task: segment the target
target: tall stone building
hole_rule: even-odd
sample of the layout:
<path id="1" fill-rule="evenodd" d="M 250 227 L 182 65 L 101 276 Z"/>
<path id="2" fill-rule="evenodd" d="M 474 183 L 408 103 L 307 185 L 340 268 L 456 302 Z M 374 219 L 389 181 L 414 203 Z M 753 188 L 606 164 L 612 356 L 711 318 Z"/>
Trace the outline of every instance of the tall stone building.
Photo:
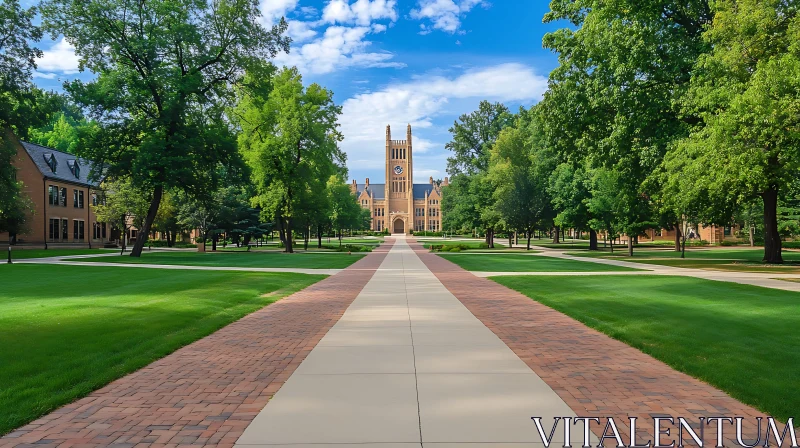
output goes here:
<path id="1" fill-rule="evenodd" d="M 413 231 L 441 231 L 442 216 L 441 211 L 442 186 L 449 185 L 446 177 L 441 185 L 430 178 L 428 184 L 413 184 L 413 150 L 411 125 L 407 126 L 406 140 L 392 140 L 390 126 L 386 126 L 385 165 L 385 183 L 371 184 L 367 177 L 365 184 L 358 184 L 354 179 L 351 187 L 357 195 L 357 199 L 362 207 L 371 210 L 372 214 L 371 230 L 378 231 L 388 229 L 390 233 L 409 234 Z"/>

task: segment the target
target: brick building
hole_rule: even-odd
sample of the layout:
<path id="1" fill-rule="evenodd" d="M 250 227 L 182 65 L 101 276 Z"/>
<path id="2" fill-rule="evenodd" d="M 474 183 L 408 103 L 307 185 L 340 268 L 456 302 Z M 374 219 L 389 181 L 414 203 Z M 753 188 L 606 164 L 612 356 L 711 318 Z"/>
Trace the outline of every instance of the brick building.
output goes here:
<path id="1" fill-rule="evenodd" d="M 388 228 L 390 233 L 409 234 L 413 231 L 441 231 L 442 214 L 441 209 L 442 187 L 448 184 L 447 177 L 440 185 L 430 178 L 428 184 L 413 184 L 413 154 L 411 125 L 407 126 L 406 140 L 392 140 L 390 125 L 386 129 L 385 163 L 386 183 L 371 184 L 368 178 L 364 184 L 358 184 L 354 179 L 351 188 L 356 194 L 361 207 L 370 210 L 372 215 L 371 229 L 378 232 Z"/>
<path id="2" fill-rule="evenodd" d="M 20 141 L 10 133 L 5 136 L 18 149 L 12 164 L 17 168 L 17 179 L 23 183 L 23 192 L 33 203 L 33 214 L 28 217 L 28 232 L 16 236 L 14 243 L 21 245 L 40 247 L 65 246 L 74 247 L 98 247 L 112 239 L 110 225 L 98 222 L 91 206 L 97 201 L 98 184 L 89 178 L 92 167 L 91 163 L 70 154 L 36 144 Z M 8 242 L 10 236 L 6 233 L 0 233 L 0 245 Z"/>

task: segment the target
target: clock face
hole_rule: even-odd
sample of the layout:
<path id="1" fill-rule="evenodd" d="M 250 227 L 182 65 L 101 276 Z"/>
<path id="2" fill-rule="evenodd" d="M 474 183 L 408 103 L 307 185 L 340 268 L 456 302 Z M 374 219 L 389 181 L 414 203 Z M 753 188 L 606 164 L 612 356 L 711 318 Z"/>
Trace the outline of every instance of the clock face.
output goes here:
<path id="1" fill-rule="evenodd" d="M 403 169 L 400 165 L 394 167 L 394 173 L 398 175 L 403 173 Z"/>

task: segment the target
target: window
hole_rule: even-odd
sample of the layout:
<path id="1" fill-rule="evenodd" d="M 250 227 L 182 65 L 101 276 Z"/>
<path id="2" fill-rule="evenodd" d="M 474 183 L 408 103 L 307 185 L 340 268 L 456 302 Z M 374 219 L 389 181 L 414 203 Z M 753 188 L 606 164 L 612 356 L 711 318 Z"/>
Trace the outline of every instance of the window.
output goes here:
<path id="1" fill-rule="evenodd" d="M 73 220 L 73 239 L 76 241 L 84 241 L 84 221 L 78 220 Z"/>
<path id="2" fill-rule="evenodd" d="M 84 207 L 84 191 L 78 191 L 78 208 L 83 209 Z"/>
<path id="3" fill-rule="evenodd" d="M 74 208 L 78 208 L 78 191 L 79 190 L 75 189 L 73 191 L 73 206 Z"/>
<path id="4" fill-rule="evenodd" d="M 724 236 L 731 236 L 732 232 L 732 228 L 730 227 L 724 227 Z"/>
<path id="5" fill-rule="evenodd" d="M 62 227 L 61 238 L 63 241 L 67 241 L 69 236 L 68 231 L 68 220 L 66 219 L 62 219 L 61 221 Z"/>
<path id="6" fill-rule="evenodd" d="M 92 193 L 91 198 L 92 202 L 92 206 L 97 206 L 98 204 L 98 197 L 96 193 Z"/>
<path id="7" fill-rule="evenodd" d="M 67 199 L 67 188 L 61 187 L 59 193 L 59 204 L 62 206 L 66 207 Z"/>
<path id="8" fill-rule="evenodd" d="M 45 161 L 51 170 L 52 173 L 56 173 L 57 167 L 57 162 L 55 156 L 51 153 L 47 153 L 43 156 Z"/>
<path id="9" fill-rule="evenodd" d="M 56 218 L 50 218 L 49 221 L 49 240 L 53 241 L 58 239 L 59 235 L 60 219 Z"/>
<path id="10" fill-rule="evenodd" d="M 53 185 L 49 185 L 48 188 L 49 205 L 58 205 L 58 189 L 57 187 Z"/>

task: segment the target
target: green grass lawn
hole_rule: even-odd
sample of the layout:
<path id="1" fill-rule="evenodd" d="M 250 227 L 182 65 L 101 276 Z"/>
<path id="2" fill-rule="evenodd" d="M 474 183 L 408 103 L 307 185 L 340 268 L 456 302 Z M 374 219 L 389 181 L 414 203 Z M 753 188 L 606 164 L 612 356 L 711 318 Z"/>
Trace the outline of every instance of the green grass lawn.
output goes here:
<path id="1" fill-rule="evenodd" d="M 346 253 L 300 253 L 288 254 L 277 252 L 235 252 L 225 251 L 216 253 L 208 252 L 203 253 L 195 252 L 163 252 L 143 253 L 140 259 L 127 256 L 113 256 L 82 259 L 80 261 L 147 264 L 182 265 L 197 266 L 287 268 L 330 269 L 343 269 L 365 256 L 357 252 L 350 255 Z"/>
<path id="2" fill-rule="evenodd" d="M 101 254 L 108 253 L 113 253 L 113 251 L 98 249 L 25 249 L 15 249 L 12 245 L 12 259 L 25 259 L 49 257 L 79 255 Z M 5 260 L 7 255 L 5 250 L 0 252 L 0 261 Z"/>
<path id="3" fill-rule="evenodd" d="M 132 372 L 269 304 L 324 278 L 318 275 L 137 269 L 52 265 L 0 265 L 1 286 L 0 291 L 0 427 L 1 435 L 78 398 L 128 373 Z"/>
<path id="4" fill-rule="evenodd" d="M 511 254 L 464 254 L 436 253 L 440 256 L 459 265 L 463 268 L 470 271 L 509 272 L 589 272 L 612 271 L 635 271 L 633 269 L 589 262 L 585 262 L 533 255 Z"/>
<path id="5" fill-rule="evenodd" d="M 510 276 L 492 279 L 636 348 L 684 372 L 720 388 L 740 400 L 784 421 L 791 416 L 796 417 L 800 406 L 800 333 L 800 294 L 751 286 L 682 277 L 640 276 L 614 276 L 574 277 L 566 281 L 559 277 Z"/>
<path id="6" fill-rule="evenodd" d="M 429 249 L 431 245 L 441 245 L 452 246 L 461 245 L 465 246 L 470 250 L 478 250 L 491 251 L 499 249 L 507 249 L 506 245 L 496 240 L 494 241 L 495 249 L 485 248 L 480 247 L 486 243 L 482 240 L 469 240 L 465 241 L 455 240 L 424 240 L 420 241 L 425 249 Z"/>

